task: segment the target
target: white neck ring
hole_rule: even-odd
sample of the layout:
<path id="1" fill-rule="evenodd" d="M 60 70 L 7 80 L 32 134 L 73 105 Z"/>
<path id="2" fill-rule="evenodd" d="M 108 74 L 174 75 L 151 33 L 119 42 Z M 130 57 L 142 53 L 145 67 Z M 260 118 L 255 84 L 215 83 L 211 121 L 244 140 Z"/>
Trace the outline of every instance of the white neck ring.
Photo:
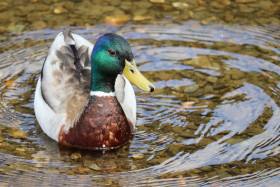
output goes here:
<path id="1" fill-rule="evenodd" d="M 90 94 L 92 96 L 100 96 L 98 97 L 107 96 L 116 96 L 115 92 L 110 92 L 108 93 L 100 91 L 91 91 Z"/>

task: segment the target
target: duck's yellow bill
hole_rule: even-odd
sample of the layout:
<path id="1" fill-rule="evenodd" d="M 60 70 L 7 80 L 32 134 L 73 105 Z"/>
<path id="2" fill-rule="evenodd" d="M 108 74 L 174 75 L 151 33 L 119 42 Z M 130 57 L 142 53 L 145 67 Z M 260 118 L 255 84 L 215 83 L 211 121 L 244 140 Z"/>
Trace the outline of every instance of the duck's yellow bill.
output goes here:
<path id="1" fill-rule="evenodd" d="M 140 89 L 144 91 L 151 92 L 152 92 L 155 90 L 155 86 L 149 81 L 144 77 L 138 69 L 136 65 L 134 58 L 132 62 L 127 62 L 129 61 L 125 60 L 125 67 L 123 73 L 123 74 L 129 81 Z"/>

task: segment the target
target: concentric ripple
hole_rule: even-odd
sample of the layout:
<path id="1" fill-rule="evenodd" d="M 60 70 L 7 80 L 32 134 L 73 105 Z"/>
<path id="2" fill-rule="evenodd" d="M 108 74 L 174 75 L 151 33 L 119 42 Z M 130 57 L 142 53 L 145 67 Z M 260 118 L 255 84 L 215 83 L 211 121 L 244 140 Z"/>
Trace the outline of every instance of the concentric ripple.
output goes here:
<path id="1" fill-rule="evenodd" d="M 267 185 L 279 182 L 280 160 L 280 65 L 280 34 L 279 25 L 261 26 L 244 26 L 202 25 L 192 21 L 178 24 L 160 23 L 152 25 L 125 25 L 125 27 L 110 27 L 102 25 L 87 28 L 81 27 L 73 28 L 75 32 L 94 42 L 104 32 L 116 32 L 124 36 L 131 45 L 139 68 L 155 85 L 157 89 L 153 94 L 144 93 L 135 88 L 137 99 L 137 132 L 129 145 L 116 151 L 103 153 L 66 148 L 49 139 L 40 129 L 33 112 L 33 97 L 36 82 L 49 47 L 59 30 L 49 30 L 26 32 L 21 35 L 13 35 L 1 39 L 0 70 L 1 87 L 0 110 L 0 154 L 0 183 L 12 182 L 14 184 L 53 185 L 69 185 L 82 184 L 136 186 L 209 185 Z M 15 131 L 24 134 L 15 136 Z"/>

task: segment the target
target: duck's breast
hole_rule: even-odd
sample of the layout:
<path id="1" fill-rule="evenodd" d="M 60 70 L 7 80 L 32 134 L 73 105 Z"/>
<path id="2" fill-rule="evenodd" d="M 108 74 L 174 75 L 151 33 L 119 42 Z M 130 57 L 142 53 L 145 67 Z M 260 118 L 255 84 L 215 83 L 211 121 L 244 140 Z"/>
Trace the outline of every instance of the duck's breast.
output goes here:
<path id="1" fill-rule="evenodd" d="M 59 138 L 59 142 L 63 144 L 86 148 L 95 149 L 113 149 L 121 146 L 125 144 L 129 139 L 132 133 L 130 132 L 132 131 L 130 126 L 132 125 L 127 119 L 116 97 L 112 96 L 90 96 L 89 102 L 84 108 L 78 120 L 66 131 L 62 128 L 60 132 Z"/>

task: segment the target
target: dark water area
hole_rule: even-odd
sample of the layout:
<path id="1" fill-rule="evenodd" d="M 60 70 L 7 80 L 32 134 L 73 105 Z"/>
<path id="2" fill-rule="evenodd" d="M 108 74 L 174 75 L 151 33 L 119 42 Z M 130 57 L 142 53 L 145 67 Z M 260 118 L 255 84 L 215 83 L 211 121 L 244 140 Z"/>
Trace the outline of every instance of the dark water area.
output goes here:
<path id="1" fill-rule="evenodd" d="M 33 0 L 14 4 L 8 1 L 0 2 L 0 42 L 0 186 L 19 185 L 52 185 L 142 186 L 234 186 L 238 185 L 261 186 L 277 186 L 280 180 L 280 61 L 280 1 L 229 0 L 223 1 L 169 1 L 159 0 L 127 2 L 123 1 L 45 1 Z M 67 148 L 59 145 L 44 134 L 37 123 L 33 108 L 34 90 L 45 58 L 53 40 L 65 24 L 69 24 L 74 32 L 94 43 L 98 37 L 107 32 L 114 32 L 126 38 L 131 45 L 137 65 L 146 77 L 154 83 L 157 89 L 151 94 L 143 92 L 134 87 L 137 101 L 137 116 L 136 133 L 129 144 L 117 150 L 103 153 L 85 150 Z"/>

